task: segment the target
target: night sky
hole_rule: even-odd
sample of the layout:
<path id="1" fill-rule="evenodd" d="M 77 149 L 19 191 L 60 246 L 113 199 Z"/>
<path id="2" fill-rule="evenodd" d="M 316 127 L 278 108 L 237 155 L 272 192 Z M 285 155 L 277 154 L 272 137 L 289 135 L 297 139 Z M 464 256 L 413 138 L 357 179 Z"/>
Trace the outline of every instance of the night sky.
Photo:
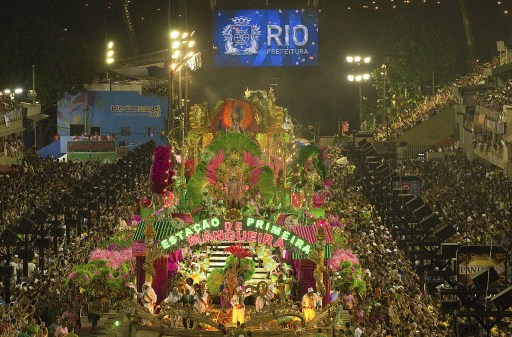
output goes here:
<path id="1" fill-rule="evenodd" d="M 425 16 L 437 23 L 442 31 L 455 37 L 461 46 L 465 46 L 465 34 L 458 0 L 319 0 L 319 65 L 314 67 L 292 68 L 219 68 L 212 65 L 212 11 L 209 0 L 190 0 L 186 1 L 172 0 L 131 0 L 130 5 L 140 52 L 144 53 L 167 49 L 169 26 L 169 5 L 171 9 L 171 28 L 180 24 L 190 31 L 194 30 L 197 44 L 203 55 L 203 67 L 192 75 L 191 99 L 194 104 L 207 100 L 212 105 L 219 99 L 242 96 L 245 89 L 268 89 L 271 83 L 277 83 L 277 98 L 280 105 L 288 108 L 292 115 L 304 124 L 320 123 L 321 135 L 333 135 L 336 131 L 336 121 L 348 118 L 353 129 L 357 123 L 357 85 L 347 81 L 347 75 L 351 70 L 345 62 L 345 56 L 358 53 L 373 56 L 373 66 L 379 66 L 384 56 L 378 54 L 376 49 L 383 25 L 406 15 L 413 20 L 416 15 Z M 28 0 L 24 1 L 2 0 L 0 19 L 4 22 L 18 16 L 44 16 L 60 24 L 69 35 L 84 38 L 97 53 L 99 63 L 104 57 L 106 40 L 114 40 L 116 47 L 116 59 L 132 56 L 119 0 Z M 501 40 L 509 41 L 512 36 L 511 14 L 512 0 L 467 0 L 477 57 L 481 61 L 486 61 L 496 55 L 496 41 Z M 265 8 L 265 1 L 216 0 L 217 9 L 246 9 Z M 268 8 L 308 8 L 308 1 L 278 1 L 268 0 Z M 460 55 L 456 70 L 460 75 L 467 71 L 465 55 Z M 375 91 L 369 82 L 363 85 L 363 95 L 375 95 Z M 314 1 L 310 0 L 311 8 Z"/>

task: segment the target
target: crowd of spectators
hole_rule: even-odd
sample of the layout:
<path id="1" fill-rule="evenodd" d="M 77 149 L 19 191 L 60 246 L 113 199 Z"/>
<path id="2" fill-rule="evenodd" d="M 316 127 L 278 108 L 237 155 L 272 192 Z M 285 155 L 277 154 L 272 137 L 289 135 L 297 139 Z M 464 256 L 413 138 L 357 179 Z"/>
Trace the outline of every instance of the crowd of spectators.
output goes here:
<path id="1" fill-rule="evenodd" d="M 510 249 L 509 239 L 512 235 L 510 207 L 512 207 L 510 182 L 504 175 L 502 170 L 490 165 L 477 161 L 470 161 L 463 155 L 447 158 L 443 161 L 429 162 L 409 161 L 404 163 L 404 174 L 419 176 L 422 180 L 422 197 L 431 205 L 434 212 L 438 214 L 442 221 L 452 224 L 457 230 L 456 236 L 450 240 L 456 242 L 466 242 L 474 244 L 501 244 Z"/>
<path id="2" fill-rule="evenodd" d="M 39 207 L 48 206 L 51 200 L 63 190 L 69 190 L 73 185 L 91 177 L 100 170 L 97 162 L 78 163 L 68 162 L 61 162 L 51 159 L 40 159 L 35 152 L 28 152 L 18 168 L 18 174 L 11 176 L 8 175 L 0 177 L 0 184 L 2 188 L 0 191 L 0 202 L 1 226 L 16 223 L 20 216 Z"/>
<path id="3" fill-rule="evenodd" d="M 448 139 L 442 143 L 437 145 L 433 145 L 426 149 L 425 152 L 460 152 L 462 148 L 459 142 L 452 139 Z"/>
<path id="4" fill-rule="evenodd" d="M 76 135 L 72 137 L 73 142 L 74 141 L 100 141 L 111 140 L 115 140 L 115 134 L 111 133 L 107 135 L 102 135 L 98 133 L 90 134 L 84 133 L 81 135 Z"/>
<path id="5" fill-rule="evenodd" d="M 21 119 L 22 113 L 20 105 L 18 101 L 12 99 L 10 95 L 0 95 L 0 125 L 4 125 L 9 128 L 11 122 Z"/>
<path id="6" fill-rule="evenodd" d="M 149 82 L 147 86 L 144 86 L 142 91 L 143 95 L 149 95 L 162 97 L 168 95 L 168 80 L 156 80 L 158 81 L 153 81 Z"/>
<path id="7" fill-rule="evenodd" d="M 474 148 L 477 150 L 486 154 L 491 153 L 497 156 L 502 157 L 503 149 L 505 145 L 504 141 L 502 136 L 495 135 L 485 130 L 476 130 L 474 137 Z"/>
<path id="8" fill-rule="evenodd" d="M 10 298 L 0 300 L 5 305 L 0 305 L 0 335 L 6 337 L 17 336 L 22 332 L 30 334 L 36 329 L 42 331 L 47 330 L 65 332 L 75 328 L 80 328 L 80 311 L 86 304 L 78 289 L 63 287 L 74 266 L 85 263 L 90 253 L 97 245 L 99 241 L 110 237 L 122 217 L 126 218 L 131 214 L 135 213 L 141 193 L 148 189 L 146 175 L 149 165 L 151 146 L 146 144 L 138 153 L 140 157 L 132 157 L 131 161 L 101 167 L 96 163 L 92 162 L 85 164 L 65 163 L 47 159 L 40 159 L 34 156 L 27 156 L 19 170 L 13 175 L 0 178 L 2 189 L 2 224 L 15 225 L 21 214 L 31 214 L 37 208 L 43 208 L 53 202 L 61 203 L 65 199 L 72 198 L 72 189 L 79 185 L 87 186 L 99 195 L 107 188 L 112 197 L 106 202 L 101 202 L 96 210 L 90 213 L 81 234 L 74 232 L 69 243 L 65 238 L 58 238 L 58 251 L 46 257 L 44 268 L 36 258 L 29 265 L 29 276 L 21 276 L 20 260 L 13 256 L 11 261 L 2 261 L 2 264 L 10 264 L 17 272 L 11 279 Z M 57 221 L 62 224 L 63 216 L 53 214 L 45 221 L 52 222 Z M 3 282 L 0 286 L 0 294 L 7 293 Z M 131 189 L 124 183 L 128 177 L 131 182 Z"/>
<path id="9" fill-rule="evenodd" d="M 457 99 L 451 88 L 454 87 L 466 87 L 486 82 L 486 77 L 483 73 L 483 69 L 495 67 L 498 63 L 497 58 L 487 63 L 483 64 L 475 71 L 454 81 L 448 85 L 442 87 L 432 96 L 426 99 L 415 107 L 411 109 L 407 109 L 403 111 L 399 111 L 394 119 L 390 121 L 388 133 L 391 138 L 397 138 L 406 131 L 437 114 L 446 108 L 456 103 Z M 375 130 L 375 137 L 379 140 L 386 140 L 386 127 L 384 124 Z M 492 100 L 497 105 L 497 101 Z"/>
<path id="10" fill-rule="evenodd" d="M 387 227 L 364 195 L 358 170 L 353 174 L 347 174 L 348 170 L 339 169 L 329 170 L 334 181 L 331 192 L 342 211 L 343 217 L 344 230 L 350 239 L 352 251 L 356 254 L 362 267 L 367 270 L 365 280 L 367 284 L 366 296 L 359 297 L 351 311 L 354 319 L 353 326 L 360 327 L 363 332 L 363 336 L 381 337 L 388 336 L 447 336 L 446 326 L 437 320 L 437 311 L 431 298 L 422 293 L 418 277 L 415 273 L 412 266 L 398 246 Z M 334 148 L 330 152 L 329 162 L 333 163 L 343 156 L 339 149 Z"/>
<path id="11" fill-rule="evenodd" d="M 409 261 L 392 236 L 389 226 L 392 222 L 383 222 L 378 212 L 362 192 L 364 180 L 356 180 L 362 167 L 355 171 L 356 181 L 348 182 L 345 178 L 344 193 L 337 192 L 343 201 L 345 231 L 351 239 L 353 248 L 362 266 L 368 269 L 366 297 L 360 299 L 355 311 L 355 322 L 363 327 L 366 336 L 447 336 L 453 333 L 453 320 L 439 313 L 440 299 L 437 292 L 428 292 L 422 286 L 420 277 L 415 271 L 418 261 Z M 512 246 L 512 234 L 511 221 L 512 193 L 510 183 L 501 169 L 479 161 L 470 161 L 459 152 L 454 156 L 447 157 L 439 161 L 403 161 L 398 169 L 403 176 L 419 176 L 422 181 L 422 198 L 431 206 L 434 213 L 439 217 L 441 224 L 451 224 L 456 228 L 456 234 L 448 241 L 463 244 L 503 246 L 510 254 Z M 510 333 L 503 325 L 499 330 L 493 329 L 493 336 L 504 336 Z M 342 170 L 338 170 L 338 175 L 343 175 Z M 333 184 L 334 193 L 337 187 Z"/>
<path id="12" fill-rule="evenodd" d="M 2 139 L 2 142 L 0 142 L 1 146 L 3 149 L 2 154 L 5 156 L 13 157 L 17 157 L 24 152 L 24 146 L 23 142 L 21 138 L 16 138 L 12 137 L 14 138 L 6 138 Z"/>
<path id="13" fill-rule="evenodd" d="M 503 105 L 512 105 L 512 80 L 510 79 L 501 86 L 497 87 L 492 90 L 480 91 L 475 94 L 474 98 L 474 104 L 480 106 L 484 107 L 494 112 L 502 114 L 503 110 Z"/>

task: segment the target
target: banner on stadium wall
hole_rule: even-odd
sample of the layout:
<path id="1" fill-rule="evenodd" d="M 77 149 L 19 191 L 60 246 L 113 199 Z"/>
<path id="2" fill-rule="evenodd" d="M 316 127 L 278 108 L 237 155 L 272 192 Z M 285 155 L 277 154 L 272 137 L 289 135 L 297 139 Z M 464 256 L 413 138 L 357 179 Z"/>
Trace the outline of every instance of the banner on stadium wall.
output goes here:
<path id="1" fill-rule="evenodd" d="M 214 64 L 218 66 L 245 66 L 249 67 L 270 66 L 313 66 L 318 64 L 318 11 L 311 9 L 276 9 L 260 10 L 220 10 L 214 11 L 214 33 L 213 38 Z"/>
<path id="2" fill-rule="evenodd" d="M 492 267 L 497 271 L 499 277 L 498 281 L 489 286 L 494 288 L 507 286 L 507 253 L 506 249 L 500 246 L 462 246 L 457 251 L 456 259 L 457 267 L 457 279 L 459 286 L 469 287 L 473 286 L 472 278 L 479 272 L 487 268 Z"/>

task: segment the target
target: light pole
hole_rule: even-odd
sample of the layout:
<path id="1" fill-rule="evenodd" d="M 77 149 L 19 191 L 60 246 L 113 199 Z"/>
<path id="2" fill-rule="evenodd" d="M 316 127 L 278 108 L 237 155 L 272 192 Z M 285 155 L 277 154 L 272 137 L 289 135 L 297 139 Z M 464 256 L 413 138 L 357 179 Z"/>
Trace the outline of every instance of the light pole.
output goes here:
<path id="1" fill-rule="evenodd" d="M 190 50 L 195 46 L 195 41 L 189 39 L 193 36 L 193 31 L 190 35 L 188 32 L 182 32 L 178 30 L 173 30 L 170 32 L 169 51 L 169 62 L 170 66 L 169 73 L 169 85 L 168 89 L 169 93 L 168 105 L 168 130 L 173 130 L 176 128 L 175 117 L 176 119 L 174 107 L 175 104 L 174 99 L 174 72 L 178 71 L 178 107 L 180 111 L 182 111 L 183 105 L 181 101 L 182 99 L 182 83 L 181 70 L 188 60 L 196 54 Z M 186 84 L 185 91 L 186 97 L 188 94 L 187 81 Z M 188 103 L 184 105 L 188 107 Z M 183 130 L 182 135 L 183 137 L 184 131 Z M 187 111 L 184 112 L 186 115 Z"/>
<path id="2" fill-rule="evenodd" d="M 105 58 L 106 63 L 109 67 L 109 69 L 107 72 L 107 76 L 109 84 L 109 91 L 111 91 L 111 84 L 110 67 L 114 62 L 115 61 L 114 56 L 114 45 L 113 41 L 109 41 L 107 44 L 106 55 L 106 60 Z"/>
<path id="3" fill-rule="evenodd" d="M 362 74 L 348 75 L 348 79 L 350 82 L 354 82 L 354 81 L 358 83 L 359 106 L 360 127 L 362 130 L 363 122 L 364 121 L 365 121 L 363 110 L 362 97 L 362 82 L 365 81 L 369 80 L 370 76 L 368 73 L 366 73 Z"/>
<path id="4" fill-rule="evenodd" d="M 174 30 L 170 32 L 169 57 L 170 64 L 169 75 L 169 84 L 168 131 L 169 144 L 173 143 L 178 144 L 177 139 L 180 138 L 179 147 L 181 156 L 180 171 L 180 197 L 183 197 L 183 189 L 185 181 L 185 172 L 186 150 L 185 138 L 186 124 L 186 117 L 189 104 L 185 103 L 185 111 L 183 111 L 182 96 L 182 80 L 181 71 L 184 65 L 185 67 L 188 61 L 196 55 L 192 50 L 195 45 L 195 41 L 190 39 L 194 33 L 182 32 L 178 30 Z M 178 108 L 180 112 L 180 125 L 176 126 L 176 118 L 174 106 L 174 72 L 178 71 Z M 185 78 L 185 101 L 188 100 L 187 78 Z M 176 138 L 175 131 L 180 129 L 180 136 Z"/>
<path id="5" fill-rule="evenodd" d="M 370 77 L 370 75 L 361 71 L 362 65 L 371 63 L 371 56 L 364 56 L 356 55 L 354 56 L 347 56 L 346 61 L 350 64 L 356 66 L 351 69 L 357 73 L 353 75 L 348 75 L 348 80 L 352 82 L 354 81 L 358 82 L 359 100 L 359 109 L 360 125 L 360 129 L 362 129 L 363 123 L 366 120 L 363 115 L 362 92 L 362 82 L 368 80 Z"/>
<path id="6" fill-rule="evenodd" d="M 381 67 L 381 74 L 383 77 L 383 105 L 385 121 L 386 129 L 386 140 L 389 141 L 389 120 L 387 102 L 386 103 L 387 97 L 386 88 L 387 72 L 387 68 L 385 62 Z"/>

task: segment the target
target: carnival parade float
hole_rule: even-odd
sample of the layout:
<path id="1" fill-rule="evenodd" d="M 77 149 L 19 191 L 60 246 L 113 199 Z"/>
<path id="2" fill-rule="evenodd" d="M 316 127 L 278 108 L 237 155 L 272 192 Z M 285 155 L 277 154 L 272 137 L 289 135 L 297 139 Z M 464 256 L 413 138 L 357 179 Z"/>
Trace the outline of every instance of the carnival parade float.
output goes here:
<path id="1" fill-rule="evenodd" d="M 365 289 L 364 274 L 355 255 L 350 253 L 330 187 L 334 182 L 327 176 L 328 154 L 314 145 L 302 145 L 296 142 L 292 120 L 286 109 L 277 105 L 272 91 L 247 91 L 244 99 L 226 99 L 211 110 L 206 104 L 191 106 L 187 126 L 183 122 L 181 135 L 174 129 L 169 132 L 169 146 L 155 147 L 147 191 L 140 198 L 140 209 L 122 224 L 118 237 L 107 246 L 95 251 L 92 263 L 104 269 L 104 284 L 112 284 L 120 298 L 129 293 L 130 300 L 122 301 L 132 325 L 144 329 L 164 331 L 164 335 L 177 336 L 189 329 L 197 330 L 204 334 L 219 335 L 237 332 L 236 337 L 250 330 L 255 332 L 268 330 L 286 334 L 294 331 L 313 332 L 317 326 L 334 326 L 336 313 L 342 309 L 342 301 L 332 296 L 332 292 L 341 293 L 352 292 L 364 297 Z M 95 277 L 84 266 L 72 275 L 72 283 Z"/>

